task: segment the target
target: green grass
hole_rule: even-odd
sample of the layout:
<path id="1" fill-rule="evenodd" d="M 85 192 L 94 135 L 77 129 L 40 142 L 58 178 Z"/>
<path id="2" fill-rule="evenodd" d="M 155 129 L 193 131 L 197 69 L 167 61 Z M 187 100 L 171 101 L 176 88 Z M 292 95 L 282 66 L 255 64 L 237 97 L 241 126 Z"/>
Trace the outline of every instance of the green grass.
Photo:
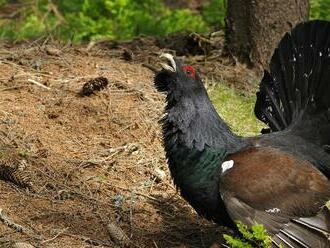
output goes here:
<path id="1" fill-rule="evenodd" d="M 236 222 L 239 231 L 242 235 L 242 237 L 234 237 L 230 235 L 224 234 L 224 237 L 228 245 L 233 248 L 251 248 L 255 247 L 264 248 L 271 248 L 272 244 L 271 238 L 268 234 L 263 225 L 257 224 L 256 224 L 250 228 L 249 228 L 241 222 Z"/>
<path id="2" fill-rule="evenodd" d="M 252 136 L 260 133 L 260 131 L 265 125 L 256 118 L 254 114 L 254 105 L 256 100 L 255 96 L 247 96 L 239 91 L 222 84 L 210 90 L 209 93 L 211 99 L 214 105 L 222 118 L 227 122 L 234 132 L 240 135 L 247 136 Z"/>

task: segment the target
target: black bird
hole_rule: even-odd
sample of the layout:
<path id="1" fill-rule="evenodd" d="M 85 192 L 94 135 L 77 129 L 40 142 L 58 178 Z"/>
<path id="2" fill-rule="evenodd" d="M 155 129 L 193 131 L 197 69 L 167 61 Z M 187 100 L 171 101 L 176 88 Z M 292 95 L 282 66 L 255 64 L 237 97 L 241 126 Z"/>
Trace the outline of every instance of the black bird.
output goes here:
<path id="1" fill-rule="evenodd" d="M 272 57 L 269 72 L 265 71 L 257 97 L 255 112 L 257 117 L 269 125 L 269 129 L 264 134 L 254 137 L 241 137 L 233 133 L 216 111 L 211 102 L 200 78 L 193 67 L 185 65 L 168 53 L 161 56 L 168 62 L 162 64 L 163 69 L 155 75 L 155 87 L 166 95 L 165 116 L 162 120 L 163 140 L 170 171 L 176 185 L 180 190 L 182 195 L 199 214 L 222 225 L 235 228 L 234 221 L 238 220 L 249 226 L 258 223 L 263 224 L 272 237 L 273 246 L 278 248 L 280 243 L 285 247 L 330 247 L 330 213 L 325 204 L 330 198 L 330 157 L 329 153 L 330 135 L 330 23 L 323 21 L 313 21 L 300 24 L 282 38 Z"/>

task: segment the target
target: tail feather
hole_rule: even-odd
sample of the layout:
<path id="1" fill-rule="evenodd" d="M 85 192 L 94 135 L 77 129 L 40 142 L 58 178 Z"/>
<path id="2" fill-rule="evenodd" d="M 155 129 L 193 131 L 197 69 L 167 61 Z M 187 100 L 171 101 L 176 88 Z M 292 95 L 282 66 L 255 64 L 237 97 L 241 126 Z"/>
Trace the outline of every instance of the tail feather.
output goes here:
<path id="1" fill-rule="evenodd" d="M 295 220 L 296 222 L 309 227 L 310 228 L 323 233 L 329 237 L 330 237 L 330 211 L 329 211 L 325 208 L 323 209 L 321 213 L 316 216 L 312 218 L 301 218 L 297 220 Z"/>
<path id="2" fill-rule="evenodd" d="M 330 106 L 330 22 L 324 21 L 312 21 L 300 24 L 294 28 L 290 34 L 287 33 L 282 39 L 272 57 L 270 65 L 270 73 L 266 72 L 260 84 L 260 88 L 257 94 L 257 99 L 255 107 L 255 113 L 257 117 L 268 125 L 272 131 L 277 131 L 282 130 L 293 124 L 310 105 L 316 107 L 308 114 L 318 113 L 327 110 Z"/>
<path id="3" fill-rule="evenodd" d="M 276 235 L 272 238 L 273 248 L 274 246 L 277 247 L 283 247 L 296 248 L 295 244 L 292 241 L 288 240 L 287 240 L 286 236 L 285 236 L 281 233 L 280 233 Z"/>
<path id="4" fill-rule="evenodd" d="M 301 218 L 297 220 L 292 220 L 292 222 L 288 223 L 285 228 L 284 228 L 272 238 L 274 246 L 279 246 L 281 243 L 285 247 L 290 247 L 296 248 L 300 247 L 313 248 L 330 248 L 330 214 L 328 209 L 324 208 L 317 216 L 308 218 Z"/>

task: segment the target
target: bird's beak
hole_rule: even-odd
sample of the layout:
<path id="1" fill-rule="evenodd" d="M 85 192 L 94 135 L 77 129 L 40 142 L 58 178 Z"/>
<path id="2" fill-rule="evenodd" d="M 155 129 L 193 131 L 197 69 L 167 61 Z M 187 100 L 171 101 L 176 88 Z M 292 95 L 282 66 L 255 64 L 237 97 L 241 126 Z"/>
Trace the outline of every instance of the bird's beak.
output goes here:
<path id="1" fill-rule="evenodd" d="M 160 56 L 160 58 L 162 58 L 166 59 L 166 63 L 160 63 L 163 69 L 168 71 L 175 72 L 176 72 L 176 63 L 172 55 L 168 53 L 162 53 Z"/>

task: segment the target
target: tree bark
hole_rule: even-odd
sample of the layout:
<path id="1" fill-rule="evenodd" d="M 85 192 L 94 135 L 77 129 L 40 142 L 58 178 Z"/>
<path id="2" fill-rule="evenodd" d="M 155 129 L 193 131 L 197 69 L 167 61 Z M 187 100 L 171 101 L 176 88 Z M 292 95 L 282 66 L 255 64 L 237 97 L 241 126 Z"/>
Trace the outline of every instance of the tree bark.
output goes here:
<path id="1" fill-rule="evenodd" d="M 226 23 L 226 44 L 227 50 L 241 61 L 253 66 L 264 68 L 268 65 L 271 56 L 274 50 L 284 33 L 290 31 L 297 23 L 308 20 L 309 8 L 309 0 L 228 0 Z"/>

